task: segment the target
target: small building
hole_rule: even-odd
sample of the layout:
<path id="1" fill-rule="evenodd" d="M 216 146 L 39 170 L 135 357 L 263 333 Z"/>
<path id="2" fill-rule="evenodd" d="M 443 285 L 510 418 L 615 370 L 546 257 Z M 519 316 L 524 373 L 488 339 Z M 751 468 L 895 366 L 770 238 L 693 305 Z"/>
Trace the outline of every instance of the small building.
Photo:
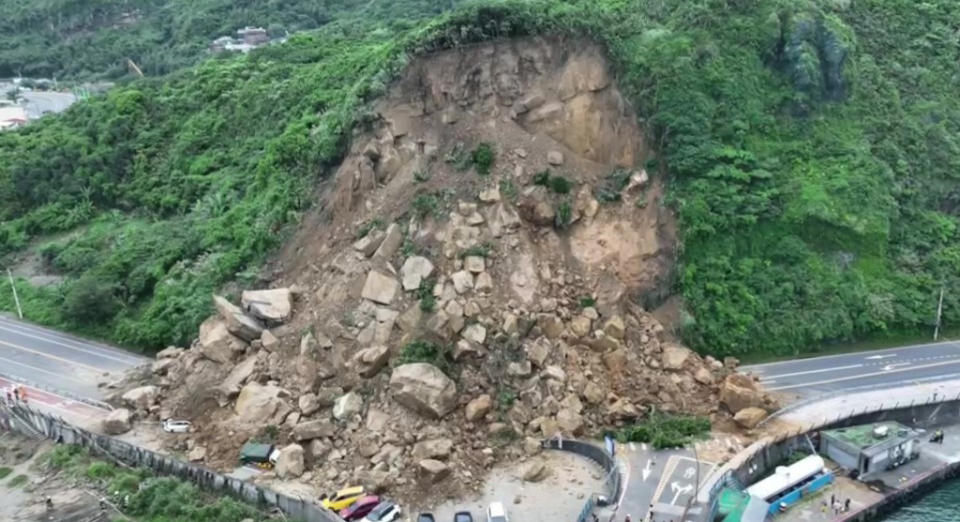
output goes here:
<path id="1" fill-rule="evenodd" d="M 919 433 L 895 421 L 887 421 L 876 423 L 822 431 L 820 435 L 820 452 L 843 468 L 854 471 L 859 477 L 892 469 L 916 457 L 919 440 Z"/>
<path id="2" fill-rule="evenodd" d="M 21 106 L 10 103 L 0 103 L 0 131 L 9 130 L 17 128 L 24 125 L 28 122 L 28 117 L 24 108 Z"/>
<path id="3" fill-rule="evenodd" d="M 269 42 L 269 37 L 266 30 L 261 27 L 251 27 L 249 26 L 237 31 L 238 38 L 248 45 L 253 46 L 257 46 Z"/>

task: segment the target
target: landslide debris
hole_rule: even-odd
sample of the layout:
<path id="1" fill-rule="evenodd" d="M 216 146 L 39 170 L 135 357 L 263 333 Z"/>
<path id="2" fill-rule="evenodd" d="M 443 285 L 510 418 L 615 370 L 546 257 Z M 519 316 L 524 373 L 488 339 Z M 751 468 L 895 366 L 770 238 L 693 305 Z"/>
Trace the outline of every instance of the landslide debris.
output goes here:
<path id="1" fill-rule="evenodd" d="M 242 292 L 239 303 L 214 295 L 217 312 L 201 326 L 198 338 L 188 350 L 173 348 L 158 354 L 153 387 L 126 398 L 130 407 L 157 418 L 174 417 L 192 420 L 196 432 L 178 443 L 216 467 L 232 468 L 241 444 L 252 439 L 271 441 L 284 450 L 275 474 L 326 491 L 357 482 L 417 504 L 475 487 L 497 461 L 519 459 L 539 451 L 539 440 L 555 436 L 588 437 L 643 416 L 650 408 L 728 418 L 741 408 L 774 407 L 758 390 L 727 379 L 733 367 L 679 346 L 660 322 L 644 309 L 668 297 L 675 252 L 674 218 L 663 204 L 663 179 L 646 173 L 647 147 L 632 108 L 619 91 L 600 48 L 584 40 L 531 38 L 490 43 L 418 57 L 374 109 L 370 124 L 355 135 L 349 154 L 296 234 L 270 264 L 259 287 Z"/>

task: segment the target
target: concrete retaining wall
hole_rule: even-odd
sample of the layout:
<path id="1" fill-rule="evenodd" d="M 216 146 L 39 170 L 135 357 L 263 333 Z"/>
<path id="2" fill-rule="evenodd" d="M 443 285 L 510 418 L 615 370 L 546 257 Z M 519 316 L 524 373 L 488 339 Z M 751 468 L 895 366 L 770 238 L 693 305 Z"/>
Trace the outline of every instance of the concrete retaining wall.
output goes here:
<path id="1" fill-rule="evenodd" d="M 211 492 L 226 494 L 261 508 L 278 508 L 289 518 L 306 522 L 342 522 L 338 516 L 307 499 L 293 498 L 260 486 L 227 476 L 206 468 L 185 462 L 106 436 L 92 433 L 70 425 L 63 421 L 25 406 L 0 403 L 0 426 L 34 437 L 43 437 L 59 443 L 79 445 L 90 449 L 94 454 L 108 455 L 130 466 L 150 468 L 159 474 L 175 476 L 194 483 L 203 489 Z"/>
<path id="2" fill-rule="evenodd" d="M 542 448 L 555 450 L 568 451 L 585 457 L 595 462 L 606 471 L 606 497 L 615 503 L 619 497 L 622 486 L 622 479 L 616 461 L 607 452 L 604 448 L 585 442 L 570 440 L 560 441 L 556 439 L 551 439 L 541 442 Z M 590 497 L 577 522 L 584 522 L 592 511 L 594 503 L 594 499 Z"/>

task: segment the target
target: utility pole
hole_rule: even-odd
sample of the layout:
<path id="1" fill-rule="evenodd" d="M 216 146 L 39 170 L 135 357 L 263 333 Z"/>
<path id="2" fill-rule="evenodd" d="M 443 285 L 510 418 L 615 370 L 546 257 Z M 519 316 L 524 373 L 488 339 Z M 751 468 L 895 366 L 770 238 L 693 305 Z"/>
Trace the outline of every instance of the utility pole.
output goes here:
<path id="1" fill-rule="evenodd" d="M 14 282 L 10 269 L 8 267 L 7 272 L 13 294 L 18 314 L 20 320 L 24 319 L 23 318 L 23 314 Z"/>
<path id="2" fill-rule="evenodd" d="M 937 341 L 941 324 L 942 313 L 942 309 L 944 293 L 944 287 L 942 286 L 940 291 L 938 305 L 937 309 L 936 322 L 933 338 L 934 341 Z"/>

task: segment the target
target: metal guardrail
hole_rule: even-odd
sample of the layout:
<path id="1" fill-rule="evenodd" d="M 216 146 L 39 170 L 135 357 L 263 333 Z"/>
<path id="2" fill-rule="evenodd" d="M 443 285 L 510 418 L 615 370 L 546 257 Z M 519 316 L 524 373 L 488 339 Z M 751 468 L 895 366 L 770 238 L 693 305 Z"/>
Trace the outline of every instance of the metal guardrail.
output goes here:
<path id="1" fill-rule="evenodd" d="M 148 467 L 161 474 L 175 476 L 194 483 L 204 490 L 221 492 L 253 505 L 279 508 L 288 517 L 305 522 L 343 522 L 337 515 L 309 499 L 295 498 L 243 480 L 223 475 L 207 468 L 181 461 L 171 456 L 163 455 L 109 436 L 96 434 L 71 425 L 64 420 L 36 410 L 22 404 L 10 404 L 0 400 L 0 426 L 8 424 L 10 429 L 27 434 L 38 433 L 43 437 L 59 443 L 80 445 L 91 449 L 94 453 L 104 455 L 131 466 Z"/>
<path id="2" fill-rule="evenodd" d="M 571 452 L 583 456 L 595 462 L 603 468 L 606 473 L 607 498 L 615 502 L 619 497 L 623 481 L 618 464 L 614 458 L 609 455 L 605 449 L 589 443 L 573 440 L 560 440 L 553 438 L 541 442 L 541 448 Z M 596 503 L 595 498 L 591 495 L 586 502 L 577 522 L 586 522 Z"/>

